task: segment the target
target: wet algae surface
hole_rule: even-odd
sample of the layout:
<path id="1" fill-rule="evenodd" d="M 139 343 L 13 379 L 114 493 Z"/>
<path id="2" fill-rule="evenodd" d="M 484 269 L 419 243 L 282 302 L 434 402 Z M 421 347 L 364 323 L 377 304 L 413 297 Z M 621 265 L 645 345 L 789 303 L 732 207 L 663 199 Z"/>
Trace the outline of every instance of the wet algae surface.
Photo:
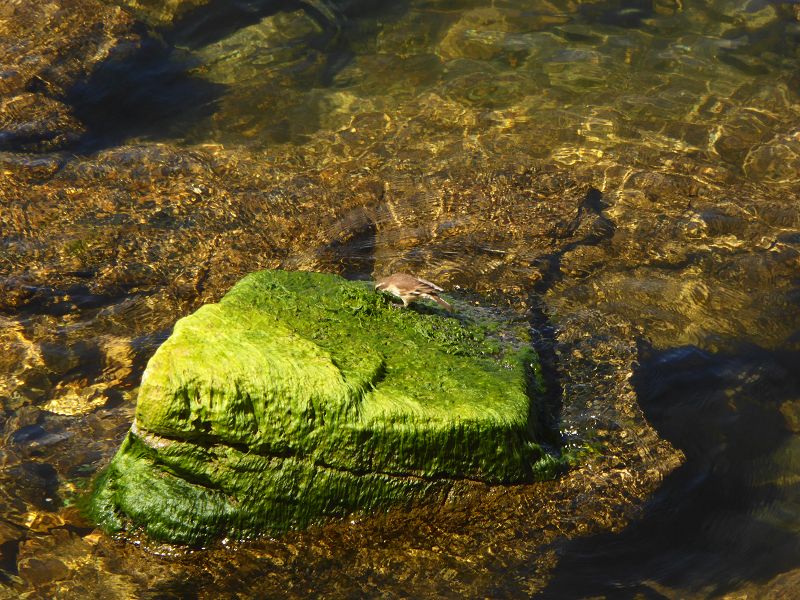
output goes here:
<path id="1" fill-rule="evenodd" d="M 11 0 L 0 6 L 0 594 L 15 597 L 524 597 L 680 598 L 793 597 L 800 565 L 798 512 L 800 285 L 800 95 L 798 91 L 800 16 L 795 3 L 752 0 L 654 1 L 356 1 L 270 2 Z M 186 436 L 154 419 L 146 427 L 135 407 L 148 395 L 145 367 L 189 314 L 218 310 L 226 293 L 247 274 L 268 269 L 336 274 L 356 283 L 399 271 L 415 273 L 444 287 L 451 300 L 525 324 L 541 364 L 540 420 L 549 432 L 547 454 L 573 457 L 570 468 L 547 482 L 513 475 L 514 452 L 504 452 L 508 472 L 480 476 L 479 444 L 447 467 L 466 477 L 449 479 L 441 466 L 414 467 L 448 488 L 372 511 L 343 511 L 303 527 L 245 541 L 222 537 L 202 548 L 161 544 L 134 528 L 115 536 L 101 532 L 77 507 L 123 443 L 145 456 L 162 443 L 172 445 L 175 469 L 186 463 Z M 376 364 L 345 361 L 339 368 L 368 381 Z M 227 426 L 204 412 L 207 442 Z M 422 306 L 397 318 L 433 319 L 436 310 Z M 386 299 L 370 292 L 361 312 Z"/>
<path id="2" fill-rule="evenodd" d="M 133 426 L 122 447 L 98 483 L 88 510 L 94 519 L 113 533 L 139 526 L 150 539 L 194 545 L 223 537 L 241 539 L 305 526 L 326 516 L 344 516 L 451 492 L 455 480 L 466 479 L 498 484 L 551 478 L 559 471 L 559 460 L 545 454 L 537 442 L 537 404 L 540 400 L 539 366 L 524 324 L 494 320 L 402 311 L 367 286 L 333 275 L 265 270 L 245 277 L 217 304 L 207 305 L 177 323 L 171 336 L 153 356 L 143 374 Z"/>

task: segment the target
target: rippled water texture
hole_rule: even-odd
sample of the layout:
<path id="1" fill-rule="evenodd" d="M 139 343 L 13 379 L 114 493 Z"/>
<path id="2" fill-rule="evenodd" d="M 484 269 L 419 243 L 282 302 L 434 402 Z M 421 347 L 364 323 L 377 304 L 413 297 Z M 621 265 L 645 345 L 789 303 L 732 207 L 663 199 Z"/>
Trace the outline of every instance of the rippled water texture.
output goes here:
<path id="1" fill-rule="evenodd" d="M 211 1 L 203 0 L 6 0 L 0 11 L 0 596 L 129 598 L 340 597 L 744 598 L 795 597 L 800 586 L 800 185 L 800 9 L 796 3 L 759 0 L 438 1 L 406 0 Z M 414 272 L 476 302 L 506 305 L 526 315 L 535 328 L 548 382 L 548 401 L 567 447 L 585 448 L 581 464 L 553 483 L 490 488 L 465 483 L 446 503 L 327 523 L 275 539 L 223 542 L 209 549 L 156 548 L 143 539 L 110 539 L 81 518 L 75 502 L 115 451 L 131 423 L 140 373 L 178 318 L 219 297 L 242 275 L 262 267 L 331 271 L 362 280 L 400 270 Z"/>

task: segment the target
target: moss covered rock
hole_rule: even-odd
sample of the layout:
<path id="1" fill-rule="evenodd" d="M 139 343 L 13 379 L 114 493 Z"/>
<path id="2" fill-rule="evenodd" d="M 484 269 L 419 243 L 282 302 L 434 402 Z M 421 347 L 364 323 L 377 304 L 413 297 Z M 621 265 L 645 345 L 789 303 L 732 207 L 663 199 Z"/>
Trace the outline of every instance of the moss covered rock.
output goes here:
<path id="1" fill-rule="evenodd" d="M 343 515 L 447 492 L 454 481 L 465 478 L 492 483 L 529 481 L 552 475 L 555 462 L 541 450 L 531 400 L 538 392 L 538 367 L 524 323 L 489 321 L 466 309 L 453 316 L 432 308 L 402 309 L 364 283 L 347 281 L 334 275 L 264 270 L 245 277 L 217 304 L 207 305 L 176 323 L 173 334 L 152 357 L 143 376 L 134 423 L 120 450 L 97 482 L 89 507 L 94 520 L 111 531 L 140 526 L 151 538 L 183 543 L 200 543 L 221 535 L 240 538 L 304 525 L 322 517 Z"/>

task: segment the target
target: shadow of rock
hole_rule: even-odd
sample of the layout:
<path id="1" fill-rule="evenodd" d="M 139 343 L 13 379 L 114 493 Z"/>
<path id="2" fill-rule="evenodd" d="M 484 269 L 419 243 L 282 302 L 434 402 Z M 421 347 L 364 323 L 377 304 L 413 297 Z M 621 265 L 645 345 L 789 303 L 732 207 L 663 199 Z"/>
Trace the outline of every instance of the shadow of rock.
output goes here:
<path id="1" fill-rule="evenodd" d="M 550 583 L 540 598 L 558 598 L 591 596 L 656 598 L 671 597 L 694 598 L 733 592 L 745 582 L 765 582 L 800 565 L 794 518 L 799 501 L 795 486 L 781 476 L 797 458 L 800 448 L 785 416 L 787 404 L 795 402 L 800 384 L 796 373 L 797 353 L 777 353 L 750 346 L 729 354 L 710 354 L 689 346 L 654 353 L 646 347 L 640 351 L 642 364 L 633 380 L 643 410 L 660 435 L 685 452 L 687 463 L 667 477 L 638 519 L 622 533 L 606 533 L 559 544 L 555 548 L 561 559 Z"/>
<path id="2" fill-rule="evenodd" d="M 111 60 L 120 60 L 137 53 L 142 41 L 130 16 L 119 9 L 93 0 L 82 0 L 71 4 L 69 10 L 56 10 L 54 4 L 38 3 L 6 3 L 0 10 L 0 56 L 3 62 L 3 72 L 0 81 L 0 150 L 36 152 L 57 150 L 72 145 L 84 135 L 85 127 L 74 115 L 65 97 L 74 83 L 87 77 L 99 64 Z"/>
<path id="3" fill-rule="evenodd" d="M 74 115 L 88 128 L 78 145 L 79 151 L 90 152 L 120 144 L 132 136 L 144 138 L 155 136 L 163 138 L 173 133 L 178 138 L 181 131 L 210 117 L 215 112 L 215 103 L 224 93 L 226 86 L 208 81 L 189 72 L 192 63 L 188 55 L 149 38 L 139 52 L 122 60 L 110 60 L 98 65 L 87 79 L 79 81 L 68 90 L 66 100 L 73 108 Z"/>

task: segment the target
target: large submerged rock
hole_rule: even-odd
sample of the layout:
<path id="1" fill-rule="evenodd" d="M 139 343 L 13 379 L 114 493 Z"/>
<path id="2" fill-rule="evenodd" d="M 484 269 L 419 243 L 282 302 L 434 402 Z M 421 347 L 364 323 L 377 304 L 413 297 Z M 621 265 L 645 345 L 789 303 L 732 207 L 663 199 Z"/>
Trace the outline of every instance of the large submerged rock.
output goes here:
<path id="1" fill-rule="evenodd" d="M 525 324 L 492 320 L 467 311 L 454 316 L 434 310 L 401 310 L 362 282 L 350 282 L 333 275 L 301 272 L 261 271 L 244 278 L 217 304 L 206 305 L 177 323 L 171 336 L 154 354 L 143 376 L 134 424 L 115 458 L 98 482 L 89 508 L 95 520 L 112 532 L 136 526 L 152 538 L 182 543 L 199 543 L 218 536 L 243 537 L 305 525 L 318 518 L 371 509 L 448 492 L 455 480 L 468 479 L 492 483 L 529 481 L 553 475 L 558 463 L 536 443 L 541 437 L 532 400 L 539 391 L 538 365 Z"/>

